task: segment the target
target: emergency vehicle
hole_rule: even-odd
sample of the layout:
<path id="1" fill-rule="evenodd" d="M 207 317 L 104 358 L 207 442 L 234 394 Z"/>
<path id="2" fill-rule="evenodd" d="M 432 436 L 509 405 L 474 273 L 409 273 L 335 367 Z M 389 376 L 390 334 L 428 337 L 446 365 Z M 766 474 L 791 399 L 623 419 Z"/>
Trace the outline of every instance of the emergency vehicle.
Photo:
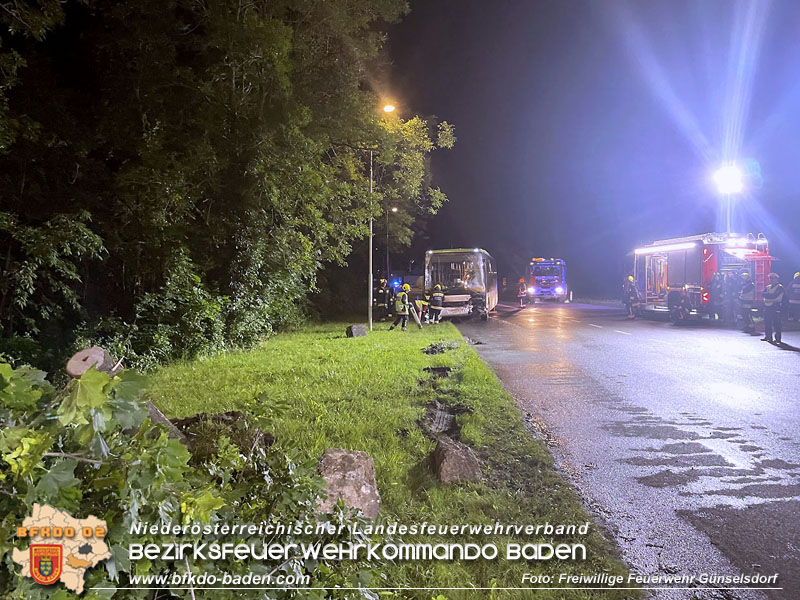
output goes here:
<path id="1" fill-rule="evenodd" d="M 749 272 L 756 289 L 756 304 L 761 303 L 763 290 L 768 284 L 768 277 L 774 257 L 769 254 L 768 241 L 761 232 L 756 238 L 752 233 L 745 235 L 726 233 L 708 233 L 698 235 L 656 241 L 634 251 L 634 276 L 642 298 L 641 310 L 670 313 L 679 303 L 683 294 L 687 295 L 692 315 L 701 317 L 711 313 L 711 284 L 714 273 L 737 277 L 736 297 L 740 286 L 738 279 L 743 272 Z"/>
<path id="2" fill-rule="evenodd" d="M 488 314 L 495 309 L 498 301 L 497 274 L 494 259 L 487 251 L 479 248 L 472 249 L 454 249 L 428 250 L 425 257 L 424 289 L 430 291 L 436 283 L 441 285 L 444 293 L 442 317 L 479 315 L 484 320 L 488 318 Z"/>
<path id="3" fill-rule="evenodd" d="M 570 296 L 566 282 L 566 267 L 564 259 L 550 258 L 531 258 L 527 292 L 529 299 L 550 299 L 560 302 L 564 302 Z"/>

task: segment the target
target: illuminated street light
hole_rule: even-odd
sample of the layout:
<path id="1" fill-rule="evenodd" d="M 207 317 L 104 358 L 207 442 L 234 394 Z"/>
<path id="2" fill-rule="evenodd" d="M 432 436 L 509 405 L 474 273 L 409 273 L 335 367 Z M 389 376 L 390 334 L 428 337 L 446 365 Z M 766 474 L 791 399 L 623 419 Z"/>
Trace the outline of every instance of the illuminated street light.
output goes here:
<path id="1" fill-rule="evenodd" d="M 386 104 L 388 105 L 384 105 L 383 110 L 384 112 L 389 113 L 394 112 L 396 109 L 395 105 L 391 104 Z"/>
<path id="2" fill-rule="evenodd" d="M 721 167 L 715 172 L 713 177 L 720 194 L 727 195 L 740 193 L 743 189 L 743 176 L 741 171 L 736 165 L 727 165 Z"/>
<path id="3" fill-rule="evenodd" d="M 731 164 L 720 167 L 714 174 L 713 177 L 720 194 L 726 196 L 726 230 L 729 235 L 731 232 L 732 195 L 741 193 L 744 187 L 743 180 L 743 175 L 740 169 L 736 165 Z"/>

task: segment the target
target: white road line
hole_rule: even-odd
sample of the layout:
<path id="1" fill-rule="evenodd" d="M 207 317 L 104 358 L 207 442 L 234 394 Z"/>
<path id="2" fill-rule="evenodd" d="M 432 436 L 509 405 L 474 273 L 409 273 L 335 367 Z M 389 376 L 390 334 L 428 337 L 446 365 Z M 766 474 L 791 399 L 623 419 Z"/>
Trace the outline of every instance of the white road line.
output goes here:
<path id="1" fill-rule="evenodd" d="M 603 328 L 602 326 L 594 324 L 588 324 L 592 327 L 599 328 Z"/>
<path id="2" fill-rule="evenodd" d="M 613 330 L 617 333 L 619 333 L 625 335 L 632 335 L 631 333 L 619 330 Z"/>

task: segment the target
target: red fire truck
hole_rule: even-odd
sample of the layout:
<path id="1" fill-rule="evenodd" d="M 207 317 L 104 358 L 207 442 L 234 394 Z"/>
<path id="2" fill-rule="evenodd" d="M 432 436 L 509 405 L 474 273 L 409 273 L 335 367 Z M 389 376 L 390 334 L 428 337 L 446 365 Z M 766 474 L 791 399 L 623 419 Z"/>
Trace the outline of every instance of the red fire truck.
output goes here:
<path id="1" fill-rule="evenodd" d="M 680 302 L 683 292 L 688 296 L 692 315 L 701 316 L 709 314 L 711 306 L 711 284 L 714 273 L 739 277 L 744 271 L 749 272 L 756 287 L 756 304 L 761 302 L 762 292 L 767 285 L 771 262 L 775 258 L 769 255 L 768 241 L 761 232 L 756 238 L 753 234 L 709 233 L 687 237 L 660 240 L 635 250 L 634 273 L 637 285 L 642 296 L 642 310 L 669 313 Z"/>

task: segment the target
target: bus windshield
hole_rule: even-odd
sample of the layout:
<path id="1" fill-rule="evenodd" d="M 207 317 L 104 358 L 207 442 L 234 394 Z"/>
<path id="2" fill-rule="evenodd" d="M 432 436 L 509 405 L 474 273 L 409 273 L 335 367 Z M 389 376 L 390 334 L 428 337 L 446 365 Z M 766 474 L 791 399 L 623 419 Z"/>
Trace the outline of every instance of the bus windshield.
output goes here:
<path id="1" fill-rule="evenodd" d="M 444 253 L 440 254 L 430 254 L 427 258 L 425 284 L 428 289 L 437 283 L 442 285 L 443 289 L 452 293 L 473 291 L 477 292 L 484 291 L 486 286 L 486 276 L 483 255 L 476 253 Z"/>

